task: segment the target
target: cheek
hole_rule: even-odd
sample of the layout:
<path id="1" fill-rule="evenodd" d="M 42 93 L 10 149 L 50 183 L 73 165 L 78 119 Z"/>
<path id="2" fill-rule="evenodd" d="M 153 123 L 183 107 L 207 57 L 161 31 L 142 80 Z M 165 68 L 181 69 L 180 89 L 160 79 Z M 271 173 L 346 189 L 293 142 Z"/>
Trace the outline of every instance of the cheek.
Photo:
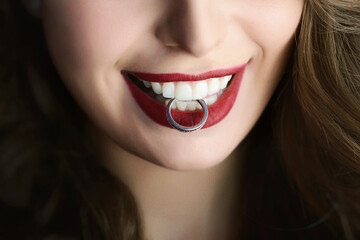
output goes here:
<path id="1" fill-rule="evenodd" d="M 275 0 L 264 1 L 262 0 L 247 0 L 246 8 L 240 9 L 239 20 L 246 33 L 257 46 L 258 50 L 248 68 L 247 77 L 248 81 L 244 82 L 241 90 L 243 94 L 244 102 L 248 102 L 243 107 L 245 113 L 246 121 L 251 122 L 255 120 L 253 117 L 259 116 L 271 97 L 283 74 L 293 47 L 294 38 L 301 16 L 303 6 L 302 1 L 294 0 L 279 1 Z"/>
<path id="2" fill-rule="evenodd" d="M 301 17 L 303 6 L 303 0 L 271 0 L 267 1 L 259 0 L 252 0 L 252 3 L 249 2 L 246 9 L 243 9 L 243 15 L 244 28 L 247 33 L 259 48 L 258 55 L 254 57 L 256 68 L 253 73 L 254 84 L 253 89 L 266 89 L 267 93 L 262 94 L 263 98 L 263 102 L 266 102 L 277 85 L 278 81 L 280 80 L 289 58 L 289 56 L 293 48 L 294 38 Z"/>
<path id="3" fill-rule="evenodd" d="M 116 67 L 118 61 L 126 61 L 126 57 L 124 57 L 134 41 L 138 38 L 143 26 L 137 21 L 132 21 L 133 25 L 129 23 L 129 17 L 124 9 L 131 9 L 131 5 L 124 7 L 119 3 L 131 1 L 65 0 L 49 0 L 44 2 L 44 11 L 43 20 L 45 33 L 49 50 L 55 65 L 64 83 L 77 101 L 88 114 L 94 118 L 99 115 L 105 115 L 106 112 L 115 113 L 121 111 L 122 107 L 118 103 L 128 99 L 127 94 L 120 78 L 120 73 Z M 107 118 L 102 118 L 102 124 L 107 124 Z"/>
<path id="4" fill-rule="evenodd" d="M 240 20 L 244 23 L 245 30 L 250 37 L 260 46 L 264 55 L 269 54 L 275 54 L 280 52 L 287 47 L 288 43 L 291 42 L 300 20 L 303 6 L 303 0 L 271 0 L 267 1 L 261 0 L 245 0 L 246 4 L 243 5 L 246 7 L 240 8 L 242 19 Z"/>
<path id="5" fill-rule="evenodd" d="M 142 1 L 112 1 L 62 0 L 60 1 L 50 0 L 44 2 L 44 15 L 43 19 L 45 32 L 48 40 L 48 44 L 56 65 L 58 66 L 60 73 L 65 74 L 64 78 L 67 79 L 75 75 L 106 70 L 115 66 L 118 61 L 126 61 L 127 52 L 145 32 L 146 24 L 150 20 L 144 20 L 149 18 L 143 7 L 140 8 L 131 2 L 138 3 Z M 133 15 L 141 16 L 135 18 Z"/>

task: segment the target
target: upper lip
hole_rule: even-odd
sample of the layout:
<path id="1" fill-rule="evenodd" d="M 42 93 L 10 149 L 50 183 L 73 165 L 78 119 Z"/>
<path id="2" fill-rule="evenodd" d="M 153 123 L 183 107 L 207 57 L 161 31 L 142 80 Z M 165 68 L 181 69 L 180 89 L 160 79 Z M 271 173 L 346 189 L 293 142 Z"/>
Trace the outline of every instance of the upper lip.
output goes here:
<path id="1" fill-rule="evenodd" d="M 234 66 L 232 67 L 213 70 L 206 72 L 205 72 L 198 74 L 171 73 L 157 73 L 141 72 L 124 70 L 120 71 L 124 74 L 130 74 L 136 77 L 136 78 L 150 82 L 166 82 L 189 81 L 198 81 L 207 79 L 212 78 L 217 78 L 225 76 L 233 75 L 241 71 L 241 69 L 247 64 L 243 64 L 243 65 Z"/>

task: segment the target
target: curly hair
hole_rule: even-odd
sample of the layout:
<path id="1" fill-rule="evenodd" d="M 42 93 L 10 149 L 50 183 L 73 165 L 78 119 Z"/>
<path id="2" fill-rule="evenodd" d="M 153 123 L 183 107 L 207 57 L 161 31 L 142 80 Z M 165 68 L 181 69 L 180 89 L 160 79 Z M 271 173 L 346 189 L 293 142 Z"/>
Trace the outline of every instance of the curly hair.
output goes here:
<path id="1" fill-rule="evenodd" d="M 242 179 L 242 194 L 234 223 L 234 239 L 330 239 L 346 238 L 353 239 L 360 234 L 360 30 L 360 2 L 356 0 L 305 0 L 302 18 L 295 41 L 295 49 L 287 70 L 267 108 L 255 127 L 244 141 L 248 151 L 248 159 L 244 164 Z M 0 239 L 100 239 L 119 240 L 143 239 L 142 225 L 136 202 L 129 189 L 113 177 L 100 163 L 100 155 L 95 141 L 88 133 L 89 120 L 65 88 L 50 59 L 43 35 L 41 22 L 31 17 L 23 8 L 20 0 L 3 0 L 0 6 L 0 215 Z"/>

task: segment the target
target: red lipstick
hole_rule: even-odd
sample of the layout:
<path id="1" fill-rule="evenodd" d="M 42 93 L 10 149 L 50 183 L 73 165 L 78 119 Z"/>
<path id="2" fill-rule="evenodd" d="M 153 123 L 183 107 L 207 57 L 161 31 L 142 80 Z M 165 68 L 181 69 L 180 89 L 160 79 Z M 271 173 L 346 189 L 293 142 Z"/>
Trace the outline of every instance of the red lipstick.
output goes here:
<path id="1" fill-rule="evenodd" d="M 241 69 L 245 66 L 243 65 L 239 66 L 237 66 L 230 68 L 214 70 L 206 72 L 199 74 L 193 74 L 171 73 L 162 73 L 158 74 L 154 73 L 139 72 L 133 71 L 121 71 L 132 75 L 140 79 L 151 82 L 166 82 L 189 81 L 198 81 L 213 78 L 217 78 L 225 76 L 233 75 L 241 71 Z"/>
<path id="2" fill-rule="evenodd" d="M 134 76 L 139 79 L 151 82 L 165 82 L 188 81 L 197 81 L 225 76 L 234 75 L 229 85 L 215 103 L 208 107 L 209 114 L 208 119 L 203 128 L 206 128 L 215 125 L 226 117 L 232 108 L 235 102 L 241 83 L 245 69 L 247 64 L 241 65 L 225 69 L 214 70 L 198 74 L 166 73 L 155 74 L 157 73 L 140 72 L 123 70 L 121 72 L 134 99 L 147 116 L 160 125 L 172 128 L 168 122 L 166 116 L 166 105 L 151 97 L 142 90 L 130 79 L 129 74 Z M 192 126 L 200 122 L 203 116 L 203 110 L 189 111 L 181 111 L 172 109 L 172 116 L 177 123 L 186 126 Z"/>

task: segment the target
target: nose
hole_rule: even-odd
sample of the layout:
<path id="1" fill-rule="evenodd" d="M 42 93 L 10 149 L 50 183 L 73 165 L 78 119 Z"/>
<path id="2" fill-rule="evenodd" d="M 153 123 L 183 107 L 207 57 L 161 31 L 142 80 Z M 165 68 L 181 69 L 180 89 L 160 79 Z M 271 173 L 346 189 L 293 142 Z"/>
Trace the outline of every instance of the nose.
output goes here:
<path id="1" fill-rule="evenodd" d="M 215 0 L 172 0 L 165 14 L 165 17 L 160 22 L 156 30 L 156 36 L 165 46 L 175 48 L 180 48 L 197 57 L 200 57 L 206 55 L 219 45 L 225 37 L 227 30 L 226 21 L 225 17 L 219 9 L 216 3 L 224 0 L 213 1 Z"/>

